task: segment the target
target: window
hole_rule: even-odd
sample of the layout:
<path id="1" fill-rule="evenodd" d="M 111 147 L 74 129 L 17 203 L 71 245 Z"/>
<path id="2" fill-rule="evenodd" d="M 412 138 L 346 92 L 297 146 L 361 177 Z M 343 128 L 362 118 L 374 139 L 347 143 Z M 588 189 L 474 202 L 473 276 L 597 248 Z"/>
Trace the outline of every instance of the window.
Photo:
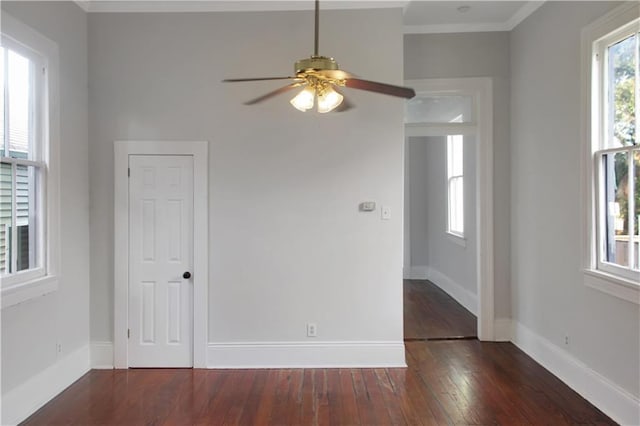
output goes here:
<path id="1" fill-rule="evenodd" d="M 637 107 L 639 96 L 640 21 L 637 12 L 630 8 L 632 18 L 625 20 L 624 8 L 617 12 L 604 21 L 608 25 L 618 21 L 617 28 L 608 28 L 604 24 L 593 28 L 589 41 L 591 49 L 591 155 L 589 167 L 592 179 L 591 200 L 591 251 L 590 268 L 620 281 L 637 287 L 640 275 L 640 140 L 637 125 Z M 626 24 L 620 26 L 620 17 Z"/>
<path id="2" fill-rule="evenodd" d="M 15 275 L 25 271 L 37 272 L 37 275 L 43 275 L 41 250 L 42 244 L 42 214 L 39 210 L 42 203 L 41 190 L 45 164 L 40 158 L 42 141 L 38 131 L 39 112 L 38 101 L 43 97 L 38 93 L 36 81 L 36 62 L 6 47 L 0 47 L 1 106 L 2 126 L 0 130 L 2 138 L 0 172 L 2 186 L 0 190 L 0 274 L 4 277 Z"/>
<path id="3" fill-rule="evenodd" d="M 2 308 L 57 289 L 55 274 L 57 263 L 57 226 L 50 226 L 57 223 L 57 185 L 56 154 L 58 123 L 51 119 L 51 110 L 57 96 L 49 82 L 52 73 L 57 76 L 57 48 L 55 44 L 3 12 L 2 23 L 2 43 L 0 47 L 0 272 L 2 295 Z"/>
<path id="4" fill-rule="evenodd" d="M 464 187 L 463 182 L 464 178 L 463 167 L 463 135 L 449 135 L 447 138 L 447 153 L 448 187 L 448 232 L 460 237 L 464 238 Z"/>

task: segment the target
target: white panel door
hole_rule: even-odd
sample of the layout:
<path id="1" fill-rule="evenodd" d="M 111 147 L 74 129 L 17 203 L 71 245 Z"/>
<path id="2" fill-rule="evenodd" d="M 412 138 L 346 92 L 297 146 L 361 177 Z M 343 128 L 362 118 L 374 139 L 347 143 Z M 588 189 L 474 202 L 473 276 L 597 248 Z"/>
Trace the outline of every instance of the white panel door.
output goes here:
<path id="1" fill-rule="evenodd" d="M 129 160 L 130 173 L 129 186 L 129 329 L 128 351 L 130 367 L 193 367 L 193 310 L 192 305 L 193 290 L 191 274 L 193 265 L 193 156 L 139 155 L 130 155 Z"/>

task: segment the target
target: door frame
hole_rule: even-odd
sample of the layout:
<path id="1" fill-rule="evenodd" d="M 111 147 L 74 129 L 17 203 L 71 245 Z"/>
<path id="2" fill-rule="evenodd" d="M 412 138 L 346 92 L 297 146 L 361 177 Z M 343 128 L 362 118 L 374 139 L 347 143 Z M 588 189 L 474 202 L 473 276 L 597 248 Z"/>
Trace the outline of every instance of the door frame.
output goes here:
<path id="1" fill-rule="evenodd" d="M 206 359 L 208 335 L 208 177 L 208 141 L 114 141 L 114 368 L 128 368 L 128 339 L 127 334 L 129 319 L 128 303 L 129 299 L 129 181 L 128 172 L 130 155 L 192 155 L 194 160 L 193 211 L 194 216 L 193 286 L 193 368 L 206 368 Z"/>
<path id="2" fill-rule="evenodd" d="M 476 285 L 478 297 L 477 316 L 478 340 L 489 341 L 496 340 L 495 328 L 494 287 L 494 243 L 493 150 L 493 88 L 492 79 L 488 77 L 474 78 L 433 79 L 405 80 L 405 85 L 413 87 L 418 95 L 456 94 L 473 96 L 474 102 L 475 122 L 471 124 L 405 124 L 405 137 L 435 136 L 445 134 L 475 134 L 477 142 L 476 159 L 476 225 L 477 229 L 476 262 Z"/>

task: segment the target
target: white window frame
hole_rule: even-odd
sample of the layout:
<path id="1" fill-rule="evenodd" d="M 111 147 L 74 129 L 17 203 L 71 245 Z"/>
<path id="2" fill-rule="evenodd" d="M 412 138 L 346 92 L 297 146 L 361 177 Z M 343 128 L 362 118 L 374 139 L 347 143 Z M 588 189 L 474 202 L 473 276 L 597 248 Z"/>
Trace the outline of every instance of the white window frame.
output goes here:
<path id="1" fill-rule="evenodd" d="M 464 135 L 447 135 L 447 216 L 447 233 L 454 237 L 455 237 L 465 240 L 464 225 L 465 220 L 464 207 L 464 139 Z M 463 193 L 458 195 L 461 197 L 462 207 L 462 231 L 452 229 L 452 217 L 457 208 L 454 204 L 452 198 L 452 186 L 457 178 L 462 180 Z M 462 147 L 461 151 L 463 167 L 462 165 L 461 174 L 455 175 L 452 174 L 454 157 L 453 153 L 452 144 L 456 142 L 453 138 L 460 137 Z"/>
<path id="2" fill-rule="evenodd" d="M 603 71 L 605 59 L 604 51 L 615 40 L 628 32 L 639 25 L 640 10 L 635 2 L 629 2 L 615 9 L 583 29 L 582 34 L 582 95 L 583 115 L 582 138 L 585 142 L 583 146 L 583 165 L 582 196 L 585 215 L 583 219 L 583 268 L 585 285 L 622 299 L 640 304 L 640 273 L 605 262 L 600 259 L 601 247 L 599 231 L 603 209 L 600 203 L 598 194 L 602 187 L 598 161 L 603 153 L 618 151 L 609 149 L 604 145 L 606 117 L 602 100 L 604 92 Z"/>
<path id="3" fill-rule="evenodd" d="M 39 166 L 41 170 L 40 179 L 41 202 L 37 214 L 42 215 L 39 240 L 42 244 L 38 248 L 41 267 L 11 274 L 2 278 L 0 294 L 2 309 L 57 290 L 58 286 L 59 256 L 60 250 L 59 227 L 59 56 L 57 44 L 37 32 L 28 26 L 3 11 L 1 21 L 2 45 L 27 57 L 36 63 L 38 69 L 42 69 L 42 78 L 37 78 L 38 90 L 42 95 L 36 104 L 40 121 L 34 131 L 39 132 L 35 139 L 42 141 L 37 147 L 36 160 L 20 160 L 3 158 L 3 162 Z"/>

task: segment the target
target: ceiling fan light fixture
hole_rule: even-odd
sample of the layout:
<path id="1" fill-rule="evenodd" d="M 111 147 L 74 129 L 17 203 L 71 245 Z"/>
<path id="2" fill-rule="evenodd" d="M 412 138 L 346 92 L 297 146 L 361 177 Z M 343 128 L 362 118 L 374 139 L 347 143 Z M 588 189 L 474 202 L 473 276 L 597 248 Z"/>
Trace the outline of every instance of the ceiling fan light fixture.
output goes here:
<path id="1" fill-rule="evenodd" d="M 298 93 L 290 102 L 295 108 L 303 112 L 305 112 L 310 109 L 313 108 L 315 96 L 315 89 L 307 85 L 303 90 Z"/>
<path id="2" fill-rule="evenodd" d="M 318 98 L 317 109 L 319 113 L 325 113 L 334 110 L 343 103 L 343 95 L 334 89 L 340 87 L 362 90 L 401 98 L 410 99 L 415 96 L 415 91 L 411 88 L 361 79 L 345 71 L 341 71 L 336 61 L 332 57 L 318 55 L 319 39 L 319 0 L 315 0 L 314 52 L 312 56 L 298 60 L 294 65 L 295 76 L 226 79 L 222 82 L 240 82 L 278 80 L 291 80 L 290 84 L 246 102 L 245 105 L 253 105 L 298 87 L 305 86 L 290 102 L 296 109 L 304 112 L 313 109 L 316 97 Z M 346 111 L 353 106 L 345 100 L 344 107 L 337 111 Z"/>
<path id="3" fill-rule="evenodd" d="M 343 95 L 342 95 L 329 86 L 328 85 L 322 92 L 318 94 L 318 113 L 325 113 L 329 112 L 333 110 L 341 104 L 343 100 Z"/>

